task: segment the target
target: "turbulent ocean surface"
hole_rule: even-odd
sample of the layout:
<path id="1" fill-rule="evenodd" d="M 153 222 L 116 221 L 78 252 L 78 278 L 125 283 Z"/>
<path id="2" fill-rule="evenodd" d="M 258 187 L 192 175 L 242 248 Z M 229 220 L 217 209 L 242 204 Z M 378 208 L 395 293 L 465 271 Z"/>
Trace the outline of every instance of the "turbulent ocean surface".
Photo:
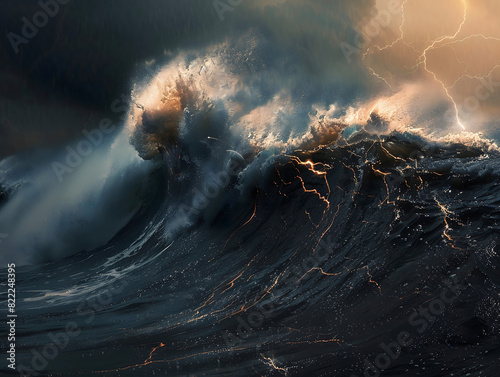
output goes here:
<path id="1" fill-rule="evenodd" d="M 86 193 L 72 209 L 56 208 L 65 223 L 56 226 L 76 237 L 97 238 L 125 207 L 131 218 L 107 244 L 58 259 L 40 246 L 30 266 L 18 266 L 18 362 L 28 368 L 44 367 L 41 375 L 66 376 L 135 376 L 142 375 L 203 376 L 333 376 L 364 375 L 369 362 L 376 369 L 376 356 L 385 352 L 379 344 L 395 342 L 402 331 L 410 335 L 412 344 L 401 348 L 382 373 L 388 376 L 494 376 L 499 355 L 498 342 L 498 256 L 499 154 L 485 146 L 433 142 L 411 134 L 374 135 L 348 128 L 337 143 L 310 150 L 297 150 L 290 153 L 254 156 L 251 161 L 232 151 L 221 140 L 201 139 L 196 157 L 183 144 L 175 151 L 163 151 L 150 161 L 125 160 L 119 136 L 110 149 L 119 159 L 111 162 L 110 175 L 95 174 L 87 177 L 100 191 Z M 3 195 L 1 211 L 30 191 L 31 181 L 19 176 L 44 178 L 29 163 L 40 156 L 25 155 L 6 159 L 1 164 Z M 454 286 L 447 294 L 448 303 L 437 305 L 430 317 L 411 315 L 440 297 L 446 286 Z M 38 352 L 58 355 L 53 361 L 37 361 Z M 33 197 L 27 213 L 44 205 L 41 198 Z M 103 222 L 87 225 L 84 216 L 96 216 Z M 45 351 L 46 344 L 60 345 Z M 61 203 L 66 198 L 56 197 L 53 201 Z M 373 368 L 368 375 L 381 374 Z"/>
<path id="2" fill-rule="evenodd" d="M 346 106 L 315 106 L 313 101 L 300 101 L 302 83 L 282 89 L 273 80 L 275 72 L 287 71 L 288 65 L 262 58 L 273 46 L 241 52 L 235 46 L 253 46 L 255 39 L 249 38 L 196 54 L 187 53 L 154 70 L 152 76 L 134 85 L 127 115 L 110 135 L 94 128 L 83 140 L 59 149 L 31 150 L 0 161 L 0 228 L 3 233 L 1 264 L 16 263 L 17 365 L 24 375 L 71 376 L 497 376 L 499 356 L 499 248 L 500 154 L 495 143 L 477 134 L 436 135 L 428 125 L 420 129 L 396 127 L 374 108 L 362 122 L 355 115 L 356 109 Z"/>

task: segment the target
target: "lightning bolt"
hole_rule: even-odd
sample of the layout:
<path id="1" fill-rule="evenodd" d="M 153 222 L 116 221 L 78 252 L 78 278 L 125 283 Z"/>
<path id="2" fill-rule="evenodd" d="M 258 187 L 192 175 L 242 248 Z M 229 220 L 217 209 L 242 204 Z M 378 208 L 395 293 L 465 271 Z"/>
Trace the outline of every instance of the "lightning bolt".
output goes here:
<path id="1" fill-rule="evenodd" d="M 457 79 L 455 81 L 452 85 L 448 86 L 448 89 L 453 89 L 456 84 L 463 78 L 476 79 L 485 79 L 491 75 L 500 65 L 500 64 L 496 64 L 488 73 L 481 75 L 474 75 L 466 74 L 462 75 Z M 453 41 L 445 44 L 442 46 L 447 46 L 451 48 L 455 51 L 452 46 L 454 44 L 463 42 L 472 38 L 478 38 L 476 37 L 482 38 L 485 40 L 494 40 L 500 42 L 500 38 L 492 37 L 487 37 L 482 34 L 473 34 L 462 39 Z M 467 65 L 465 71 L 467 72 L 469 68 Z M 460 63 L 466 65 L 465 63 L 461 62 L 457 59 Z"/>
<path id="2" fill-rule="evenodd" d="M 439 83 L 442 87 L 446 95 L 450 100 L 455 112 L 455 116 L 458 126 L 459 124 L 464 131 L 465 127 L 460 119 L 458 106 L 456 102 L 443 81 L 439 80 L 436 74 L 432 71 L 428 69 L 427 64 L 427 52 L 432 49 L 434 49 L 436 45 L 446 40 L 450 40 L 455 39 L 460 32 L 467 19 L 467 4 L 465 0 L 462 1 L 464 8 L 463 19 L 456 32 L 451 36 L 444 36 L 437 39 L 426 48 L 423 52 L 419 59 L 421 58 L 424 69 L 432 75 L 435 81 Z"/>
<path id="3" fill-rule="evenodd" d="M 459 77 L 451 86 L 447 86 L 444 81 L 440 79 L 436 73 L 428 67 L 427 60 L 429 51 L 445 46 L 449 46 L 454 51 L 456 56 L 456 52 L 453 48 L 453 45 L 467 40 L 474 37 L 484 38 L 486 40 L 493 40 L 500 41 L 500 38 L 478 34 L 469 35 L 461 39 L 457 39 L 463 29 L 464 25 L 467 21 L 468 6 L 466 0 L 460 0 L 463 6 L 463 14 L 461 22 L 453 34 L 447 35 L 443 35 L 429 42 L 425 48 L 420 53 L 410 44 L 405 41 L 404 28 L 406 17 L 405 5 L 411 0 L 405 0 L 401 6 L 402 19 L 399 28 L 399 33 L 397 38 L 391 42 L 383 46 L 375 45 L 367 48 L 362 55 L 362 60 L 365 61 L 365 58 L 370 54 L 387 50 L 393 47 L 399 42 L 411 48 L 416 52 L 420 54 L 417 59 L 416 64 L 409 69 L 415 71 L 420 67 L 430 75 L 436 83 L 440 85 L 453 108 L 456 123 L 465 131 L 466 128 L 461 119 L 460 114 L 459 107 L 451 91 L 459 80 L 464 78 L 477 79 L 483 79 L 492 74 L 494 70 L 500 67 L 500 63 L 484 75 L 473 75 L 467 74 L 468 67 L 466 67 L 464 74 Z M 367 64 L 367 68 L 373 76 L 387 84 L 394 92 L 394 88 L 390 85 L 388 78 L 384 77 Z M 463 65 L 465 64 L 457 58 L 458 62 Z"/>

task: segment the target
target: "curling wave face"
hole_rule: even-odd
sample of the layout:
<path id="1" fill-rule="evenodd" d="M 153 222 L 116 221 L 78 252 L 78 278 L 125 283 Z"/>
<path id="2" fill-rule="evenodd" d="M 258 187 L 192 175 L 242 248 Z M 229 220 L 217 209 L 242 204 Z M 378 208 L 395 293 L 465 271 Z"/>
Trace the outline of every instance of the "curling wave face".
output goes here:
<path id="1" fill-rule="evenodd" d="M 165 165 L 166 154 L 153 160 L 156 167 L 148 179 L 149 201 L 108 245 L 28 272 L 19 271 L 26 324 L 39 323 L 22 339 L 27 350 L 43 343 L 59 322 L 76 322 L 82 330 L 77 340 L 60 354 L 72 358 L 71 371 L 54 361 L 45 368 L 59 375 L 72 375 L 75 369 L 87 375 L 133 376 L 167 372 L 172 375 L 233 375 L 268 374 L 276 370 L 270 363 L 291 375 L 317 375 L 319 369 L 331 375 L 363 374 L 365 358 L 373 360 L 381 351 L 379 342 L 396 340 L 401 330 L 410 333 L 414 344 L 404 349 L 391 368 L 395 374 L 420 375 L 423 364 L 427 375 L 472 373 L 475 365 L 454 362 L 472 351 L 482 358 L 481 374 L 494 374 L 498 300 L 497 250 L 500 156 L 497 151 L 458 143 L 432 141 L 410 133 L 394 133 L 382 136 L 347 128 L 338 143 L 322 148 L 270 156 L 262 153 L 249 164 L 214 141 L 206 144 L 204 166 L 181 149 L 175 164 Z M 431 321 L 412 317 L 413 309 L 440 295 L 446 281 L 459 288 L 455 298 Z M 33 354 L 28 351 L 17 353 L 22 366 L 32 363 Z M 42 275 L 46 283 L 41 289 L 38 283 Z"/>

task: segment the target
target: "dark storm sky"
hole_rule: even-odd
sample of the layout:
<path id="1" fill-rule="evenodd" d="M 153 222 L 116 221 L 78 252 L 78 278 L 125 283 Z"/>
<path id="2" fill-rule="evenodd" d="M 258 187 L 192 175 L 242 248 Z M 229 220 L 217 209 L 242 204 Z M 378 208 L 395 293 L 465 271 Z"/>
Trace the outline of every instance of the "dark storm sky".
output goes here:
<path id="1" fill-rule="evenodd" d="M 372 1 L 305 1 L 301 0 L 241 2 L 220 18 L 212 0 L 127 0 L 115 1 L 89 0 L 72 0 L 66 5 L 60 5 L 60 10 L 25 44 L 20 45 L 16 54 L 7 34 L 12 32 L 22 36 L 23 16 L 30 20 L 41 8 L 36 0 L 3 1 L 0 16 L 2 40 L 0 47 L 0 158 L 31 148 L 56 146 L 81 136 L 81 130 L 95 127 L 103 116 L 110 115 L 110 104 L 122 94 L 129 95 L 134 78 L 144 72 L 145 62 L 152 59 L 165 62 L 180 49 L 194 49 L 230 39 L 250 29 L 257 30 L 283 51 L 293 55 L 304 79 L 319 85 L 330 84 L 346 98 L 364 90 L 365 81 L 357 59 L 351 64 L 347 63 L 339 47 L 340 41 L 354 39 L 353 23 L 371 10 Z"/>

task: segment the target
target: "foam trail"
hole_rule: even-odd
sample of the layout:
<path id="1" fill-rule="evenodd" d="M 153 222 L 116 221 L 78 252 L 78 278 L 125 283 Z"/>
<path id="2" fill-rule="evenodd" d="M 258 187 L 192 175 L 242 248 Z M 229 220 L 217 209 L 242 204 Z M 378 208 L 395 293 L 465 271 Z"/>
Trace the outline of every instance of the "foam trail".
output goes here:
<path id="1" fill-rule="evenodd" d="M 106 243 L 130 220 L 141 204 L 141 192 L 144 188 L 149 164 L 140 159 L 129 143 L 126 132 L 122 132 L 114 138 L 103 142 L 70 173 L 64 175 L 60 183 L 51 165 L 54 161 L 65 162 L 66 149 L 42 158 L 29 159 L 33 156 L 13 156 L 0 162 L 0 181 L 9 182 L 9 200 L 0 208 L 0 229 L 9 235 L 2 246 L 4 250 L 0 258 L 4 262 L 20 264 L 30 264 L 64 257 L 83 250 L 91 250 Z"/>

